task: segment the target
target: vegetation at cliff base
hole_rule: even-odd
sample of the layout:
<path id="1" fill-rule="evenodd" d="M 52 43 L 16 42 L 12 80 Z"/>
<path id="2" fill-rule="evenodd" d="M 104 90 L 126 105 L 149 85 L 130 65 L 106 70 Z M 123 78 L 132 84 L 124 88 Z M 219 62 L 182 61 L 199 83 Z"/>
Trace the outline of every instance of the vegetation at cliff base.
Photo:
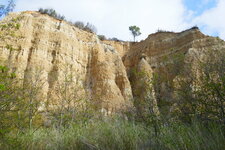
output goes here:
<path id="1" fill-rule="evenodd" d="M 144 120 L 139 117 L 136 112 L 127 112 L 127 118 L 118 114 L 107 116 L 96 110 L 93 105 L 88 104 L 88 107 L 82 107 L 83 109 L 74 111 L 65 105 L 59 105 L 59 109 L 54 110 L 56 111 L 46 113 L 38 110 L 41 104 L 39 100 L 35 99 L 36 95 L 41 88 L 42 84 L 37 77 L 33 83 L 25 83 L 26 87 L 21 87 L 18 80 L 16 80 L 16 74 L 10 71 L 7 67 L 1 66 L 0 71 L 0 148 L 5 150 L 12 149 L 17 150 L 24 149 L 37 150 L 41 149 L 46 150 L 50 149 L 61 150 L 65 149 L 84 150 L 113 150 L 117 149 L 124 150 L 137 150 L 141 149 L 166 150 L 177 150 L 186 149 L 197 150 L 201 149 L 208 150 L 223 150 L 225 146 L 224 144 L 225 140 L 224 125 L 216 121 L 202 121 L 194 117 L 190 121 L 182 120 L 172 120 L 164 122 L 159 120 L 157 124 L 153 123 L 157 120 L 152 118 L 152 114 L 146 115 Z M 65 80 L 67 87 L 61 86 L 59 89 L 59 94 L 66 92 L 62 89 L 67 89 L 73 81 L 66 77 Z M 66 97 L 62 97 L 62 102 L 64 103 L 73 101 L 75 95 L 63 95 Z M 47 114 L 49 123 L 45 122 L 42 117 Z"/>
<path id="2" fill-rule="evenodd" d="M 223 128 L 219 125 L 213 123 L 206 126 L 198 122 L 194 122 L 190 125 L 186 124 L 173 123 L 160 127 L 160 134 L 156 136 L 153 127 L 139 122 L 129 121 L 116 117 L 112 118 L 108 118 L 97 120 L 90 120 L 85 123 L 70 123 L 68 127 L 57 128 L 55 127 L 48 128 L 30 129 L 25 130 L 16 134 L 8 134 L 7 139 L 3 139 L 0 148 L 7 149 L 24 149 L 37 150 L 41 149 L 52 150 L 52 149 L 59 150 L 69 149 L 74 150 L 113 150 L 117 149 L 122 150 L 137 150 L 141 149 L 148 150 L 150 149 L 155 150 L 176 150 L 187 149 L 196 150 L 200 149 L 209 150 L 223 150 L 225 147 L 224 145 L 225 139 Z"/>

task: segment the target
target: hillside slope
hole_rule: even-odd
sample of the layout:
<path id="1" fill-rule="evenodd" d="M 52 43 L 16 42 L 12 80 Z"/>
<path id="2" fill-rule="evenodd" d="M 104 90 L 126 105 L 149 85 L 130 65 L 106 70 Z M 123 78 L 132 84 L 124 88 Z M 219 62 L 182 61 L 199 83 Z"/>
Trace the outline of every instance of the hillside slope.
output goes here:
<path id="1" fill-rule="evenodd" d="M 66 85 L 68 93 L 76 93 L 74 97 L 78 99 L 83 98 L 93 99 L 99 108 L 103 108 L 110 113 L 118 110 L 125 109 L 135 106 L 141 111 L 146 111 L 150 106 L 153 112 L 157 113 L 166 109 L 159 110 L 158 105 L 164 101 L 169 101 L 166 112 L 170 111 L 175 103 L 174 98 L 175 95 L 174 90 L 177 80 L 182 76 L 181 69 L 185 68 L 191 72 L 197 73 L 195 66 L 197 60 L 211 57 L 211 53 L 217 53 L 222 52 L 224 55 L 225 43 L 222 39 L 207 36 L 203 34 L 196 28 L 184 31 L 180 33 L 164 32 L 160 32 L 150 35 L 146 40 L 136 43 L 108 41 L 100 41 L 96 35 L 79 29 L 64 21 L 57 20 L 46 15 L 41 14 L 37 12 L 22 12 L 18 13 L 12 13 L 0 22 L 1 29 L 0 42 L 0 65 L 5 65 L 9 67 L 11 71 L 16 73 L 18 78 L 22 79 L 23 84 L 37 81 L 42 83 L 41 87 L 40 97 L 41 101 L 46 102 L 52 106 L 59 104 L 58 98 L 63 97 L 63 85 Z M 155 74 L 161 78 L 157 85 L 153 84 Z"/>

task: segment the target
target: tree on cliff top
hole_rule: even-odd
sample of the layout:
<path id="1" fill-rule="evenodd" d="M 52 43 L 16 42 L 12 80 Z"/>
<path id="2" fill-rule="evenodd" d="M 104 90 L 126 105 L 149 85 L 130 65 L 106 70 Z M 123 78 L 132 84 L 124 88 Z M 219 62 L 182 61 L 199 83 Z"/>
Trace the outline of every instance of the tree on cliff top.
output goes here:
<path id="1" fill-rule="evenodd" d="M 130 26 L 129 29 L 131 32 L 134 38 L 134 43 L 135 41 L 135 37 L 141 35 L 140 28 L 134 25 L 135 26 Z"/>
<path id="2" fill-rule="evenodd" d="M 14 0 L 9 0 L 8 3 L 8 5 L 7 6 L 0 4 L 0 17 L 1 17 L 8 14 L 9 12 L 13 11 L 14 7 L 15 7 L 15 3 Z"/>

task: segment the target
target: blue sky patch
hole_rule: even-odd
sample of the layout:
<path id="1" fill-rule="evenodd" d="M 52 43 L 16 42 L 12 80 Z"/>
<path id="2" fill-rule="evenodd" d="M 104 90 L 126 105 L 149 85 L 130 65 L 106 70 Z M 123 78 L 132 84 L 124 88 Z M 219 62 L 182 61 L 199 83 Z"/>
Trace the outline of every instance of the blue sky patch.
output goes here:
<path id="1" fill-rule="evenodd" d="M 200 15 L 205 11 L 216 6 L 217 2 L 217 0 L 184 0 L 184 4 L 187 9 L 192 11 L 195 13 L 192 15 L 196 16 L 199 16 Z"/>

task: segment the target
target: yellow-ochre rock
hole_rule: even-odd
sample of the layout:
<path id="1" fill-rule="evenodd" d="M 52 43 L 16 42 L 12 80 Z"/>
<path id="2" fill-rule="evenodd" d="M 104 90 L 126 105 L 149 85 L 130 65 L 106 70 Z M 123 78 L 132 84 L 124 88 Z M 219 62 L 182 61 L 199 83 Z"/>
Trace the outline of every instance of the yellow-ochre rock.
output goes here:
<path id="1" fill-rule="evenodd" d="M 203 34 L 197 29 L 191 29 L 180 33 L 166 32 L 159 32 L 151 35 L 143 41 L 139 42 L 125 42 L 105 40 L 100 42 L 97 35 L 78 29 L 67 22 L 55 19 L 47 15 L 43 15 L 38 12 L 29 11 L 25 12 L 11 13 L 0 22 L 1 27 L 0 42 L 0 65 L 5 65 L 9 67 L 11 71 L 15 72 L 18 78 L 23 79 L 23 82 L 32 82 L 36 80 L 41 81 L 40 99 L 44 102 L 48 101 L 53 107 L 59 103 L 58 100 L 63 95 L 59 87 L 70 81 L 67 92 L 75 92 L 77 97 L 84 97 L 96 101 L 96 105 L 101 108 L 111 112 L 134 107 L 134 102 L 137 103 L 150 99 L 150 105 L 154 113 L 158 114 L 157 101 L 163 97 L 173 98 L 173 91 L 168 91 L 167 88 L 172 85 L 176 85 L 177 80 L 179 77 L 179 71 L 173 70 L 178 66 L 185 67 L 185 64 L 195 62 L 196 56 L 204 60 L 207 50 L 215 51 L 224 51 L 225 43 L 218 38 L 210 37 Z M 153 86 L 154 75 L 167 80 L 162 80 L 157 86 Z M 1 25 L 9 25 L 9 23 L 14 25 L 6 28 Z M 146 88 L 140 84 L 144 82 L 148 84 Z"/>

